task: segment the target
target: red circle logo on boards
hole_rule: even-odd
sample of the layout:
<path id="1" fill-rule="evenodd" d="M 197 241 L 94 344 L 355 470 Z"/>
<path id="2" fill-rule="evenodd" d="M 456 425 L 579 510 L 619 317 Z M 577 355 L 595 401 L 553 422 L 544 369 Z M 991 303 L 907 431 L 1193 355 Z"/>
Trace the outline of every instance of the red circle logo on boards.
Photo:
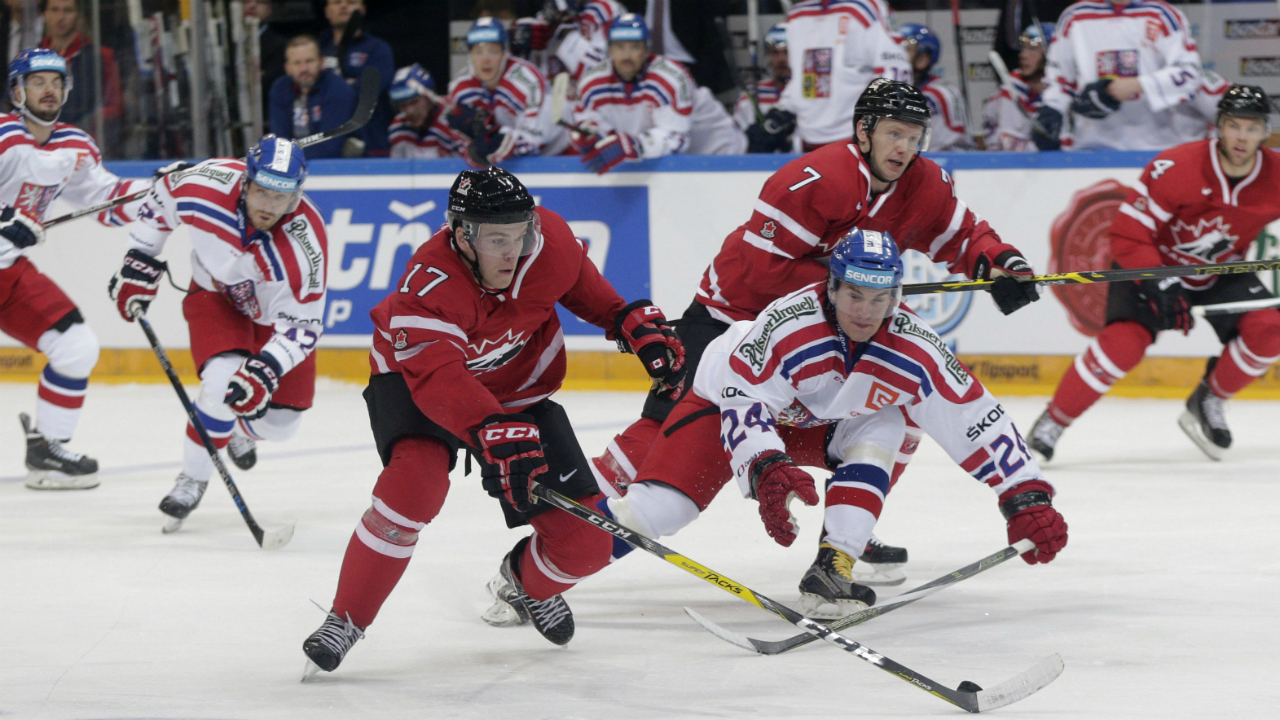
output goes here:
<path id="1" fill-rule="evenodd" d="M 1050 233 L 1050 248 L 1049 273 L 1110 269 L 1112 264 L 1108 233 L 1112 219 L 1131 189 L 1115 180 L 1102 181 L 1075 193 L 1064 211 L 1054 220 Z M 1105 326 L 1107 283 L 1087 285 L 1053 285 L 1051 291 L 1067 310 L 1072 325 L 1081 333 L 1090 337 L 1097 336 Z"/>

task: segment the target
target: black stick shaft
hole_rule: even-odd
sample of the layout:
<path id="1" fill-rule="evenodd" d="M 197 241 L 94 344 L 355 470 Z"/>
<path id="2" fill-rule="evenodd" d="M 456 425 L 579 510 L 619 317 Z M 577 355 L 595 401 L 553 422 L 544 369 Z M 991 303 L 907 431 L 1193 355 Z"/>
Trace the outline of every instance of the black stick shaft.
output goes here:
<path id="1" fill-rule="evenodd" d="M 1127 269 L 1123 268 L 1098 271 L 1086 271 L 1034 276 L 1027 281 L 1040 285 L 1061 285 L 1102 283 L 1131 280 L 1159 279 L 1163 278 L 1260 272 L 1280 269 L 1280 260 L 1227 262 L 1226 263 Z M 903 295 L 972 291 L 988 289 L 995 282 L 988 280 L 972 280 L 966 281 L 916 284 L 903 286 Z"/>

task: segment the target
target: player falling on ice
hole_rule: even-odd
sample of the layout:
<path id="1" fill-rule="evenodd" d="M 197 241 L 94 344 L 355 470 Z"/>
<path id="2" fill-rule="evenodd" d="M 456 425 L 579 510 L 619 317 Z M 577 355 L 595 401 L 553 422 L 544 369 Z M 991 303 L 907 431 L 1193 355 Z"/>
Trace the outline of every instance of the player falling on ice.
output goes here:
<path id="1" fill-rule="evenodd" d="M 332 609 L 322 626 L 303 643 L 309 673 L 334 670 L 374 618 L 407 567 L 423 528 L 436 516 L 445 500 L 458 449 L 464 446 L 480 462 L 484 490 L 499 499 L 509 528 L 529 524 L 535 531 L 509 551 L 489 589 L 553 643 L 564 645 L 573 637 L 572 613 L 560 594 L 608 563 L 613 539 L 568 515 L 530 500 L 529 480 L 552 482 L 562 494 L 592 505 L 602 499 L 563 407 L 549 399 L 565 379 L 566 359 L 556 303 L 602 329 L 625 351 L 637 353 L 649 373 L 674 397 L 684 390 L 683 349 L 658 308 L 643 299 L 627 305 L 586 256 L 586 249 L 559 215 L 539 206 L 516 177 L 499 168 L 461 173 L 450 191 L 446 225 L 414 253 L 396 290 L 370 313 L 375 323 L 369 385 L 365 392 L 375 443 L 384 466 L 374 488 L 372 504 L 357 525 L 346 552 Z"/>
<path id="2" fill-rule="evenodd" d="M 1134 268 L 1242 261 L 1253 239 L 1280 215 L 1280 153 L 1261 147 L 1270 135 L 1268 116 L 1271 110 L 1266 93 L 1257 86 L 1233 85 L 1218 104 L 1217 138 L 1184 144 L 1165 151 L 1152 160 L 1110 224 L 1111 254 L 1119 267 Z M 1189 331 L 1193 323 L 1190 307 L 1273 297 L 1253 273 L 1244 273 L 1111 283 L 1109 287 L 1105 328 L 1067 370 L 1045 412 L 1039 417 L 1028 438 L 1032 448 L 1050 460 L 1063 431 L 1139 363 L 1161 330 Z M 1210 359 L 1204 377 L 1188 399 L 1179 425 L 1209 457 L 1219 461 L 1232 440 L 1224 414 L 1224 402 L 1263 374 L 1280 358 L 1280 310 L 1271 307 L 1206 318 L 1225 347 L 1220 357 Z"/>
<path id="3" fill-rule="evenodd" d="M 185 223 L 191 240 L 192 286 L 182 303 L 189 329 L 191 352 L 201 380 L 195 409 L 217 448 L 227 447 L 234 464 L 247 471 L 256 463 L 256 440 L 286 441 L 298 431 L 302 413 L 313 404 L 315 377 L 314 349 L 321 334 L 326 292 L 326 232 L 320 213 L 302 192 L 307 168 L 301 148 L 293 141 L 267 134 L 242 159 L 214 158 L 163 178 L 152 189 L 131 228 L 123 267 L 112 279 L 109 290 L 122 317 L 131 322 L 153 302 L 166 265 L 159 257 L 173 231 Z M 189 420 L 183 445 L 183 466 L 173 488 L 160 503 L 160 511 L 173 518 L 166 529 L 173 531 L 198 506 L 215 465 Z"/>
<path id="4" fill-rule="evenodd" d="M 889 489 L 896 455 L 908 433 L 908 419 L 924 429 L 964 471 L 996 492 L 1011 544 L 1027 538 L 1037 545 L 1022 557 L 1030 564 L 1051 562 L 1067 543 L 1067 524 L 1052 504 L 1054 490 L 1028 451 L 1008 413 L 920 318 L 901 303 L 903 268 L 894 240 L 886 233 L 854 229 L 831 253 L 829 277 L 772 302 L 755 320 L 738 321 L 706 347 L 691 388 L 673 409 L 625 497 L 609 499 L 599 507 L 617 522 L 652 539 L 673 534 L 699 517 L 727 482 L 735 478 L 743 496 L 757 500 L 766 532 L 784 547 L 793 544 L 798 530 L 787 506 L 794 496 L 811 506 L 820 502 L 812 477 L 797 465 L 827 467 L 834 471 L 825 491 L 825 543 L 849 558 L 859 555 L 868 543 Z M 855 584 L 840 608 L 844 614 L 875 604 L 874 590 Z"/>
<path id="5" fill-rule="evenodd" d="M 860 96 L 853 122 L 857 142 L 829 144 L 788 163 L 766 181 L 749 220 L 729 236 L 706 272 L 694 300 L 681 319 L 675 321 L 693 371 L 707 345 L 736 321 L 753 319 L 768 303 L 827 277 L 826 260 L 842 237 L 853 227 L 891 232 L 903 249 L 914 249 L 968 277 L 996 280 L 991 293 L 1002 312 L 1008 314 L 1039 298 L 1033 284 L 1018 281 L 1030 278 L 1033 269 L 1018 250 L 1005 242 L 958 198 L 950 175 L 934 162 L 918 154 L 928 146 L 930 115 L 923 93 L 906 83 L 878 78 Z M 856 599 L 849 570 L 856 558 L 872 570 L 866 582 L 897 585 L 906 580 L 900 568 L 907 560 L 906 549 L 885 546 L 873 537 L 864 551 L 851 557 L 825 542 L 808 576 L 820 578 L 826 587 L 818 593 L 810 581 L 802 592 L 802 609 L 816 617 L 820 607 Z M 652 394 L 646 399 L 642 418 L 617 437 L 591 465 L 603 491 L 615 497 L 625 493 L 674 403 Z M 910 424 L 890 480 L 895 483 L 916 448 L 920 431 Z"/>
<path id="6" fill-rule="evenodd" d="M 97 460 L 64 447 L 76 430 L 90 374 L 99 357 L 99 342 L 72 300 L 25 257 L 26 251 L 44 240 L 43 225 L 55 197 L 68 202 L 74 207 L 88 207 L 146 189 L 146 182 L 122 181 L 102 166 L 100 153 L 93 139 L 82 130 L 57 120 L 72 88 L 66 60 L 50 49 L 31 49 L 23 52 L 8 65 L 9 98 L 16 112 L 0 115 L 0 331 L 47 356 L 48 363 L 41 374 L 34 425 L 26 413 L 19 414 L 26 436 L 27 487 L 34 489 L 88 489 L 99 485 Z M 141 200 L 100 212 L 98 222 L 115 227 L 132 220 Z"/>

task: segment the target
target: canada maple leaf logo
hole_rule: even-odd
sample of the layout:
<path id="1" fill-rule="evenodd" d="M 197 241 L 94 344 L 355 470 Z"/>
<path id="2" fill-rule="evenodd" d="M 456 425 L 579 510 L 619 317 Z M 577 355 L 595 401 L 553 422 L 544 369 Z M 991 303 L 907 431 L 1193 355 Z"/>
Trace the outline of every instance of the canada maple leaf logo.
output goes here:
<path id="1" fill-rule="evenodd" d="M 776 223 L 770 219 L 764 223 L 760 232 L 761 236 L 767 239 L 771 239 L 775 238 L 777 229 Z"/>
<path id="2" fill-rule="evenodd" d="M 1171 230 L 1177 242 L 1173 250 L 1192 259 L 1210 262 L 1216 261 L 1223 255 L 1232 250 L 1239 237 L 1230 233 L 1231 225 L 1223 222 L 1223 217 L 1219 216 L 1211 220 L 1199 219 L 1194 225 L 1189 225 L 1180 219 L 1176 221 Z"/>
<path id="3" fill-rule="evenodd" d="M 468 348 L 472 357 L 466 361 L 467 368 L 473 372 L 481 373 L 497 369 L 516 357 L 527 343 L 525 332 L 514 333 L 510 328 L 501 337 L 494 339 L 483 338 L 479 344 L 469 344 Z"/>

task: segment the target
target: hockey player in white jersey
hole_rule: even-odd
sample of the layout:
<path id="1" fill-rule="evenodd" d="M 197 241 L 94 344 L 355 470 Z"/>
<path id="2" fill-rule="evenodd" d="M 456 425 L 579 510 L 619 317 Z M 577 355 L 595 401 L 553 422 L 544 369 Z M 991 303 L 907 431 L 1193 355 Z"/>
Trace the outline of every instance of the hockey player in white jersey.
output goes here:
<path id="1" fill-rule="evenodd" d="M 1011 544 L 1029 537 L 1037 546 L 1022 556 L 1030 564 L 1051 562 L 1067 543 L 1067 524 L 1053 505 L 1054 487 L 1046 480 L 1006 411 L 924 322 L 901 303 L 903 269 L 896 245 L 888 234 L 854 229 L 843 238 L 831 256 L 829 278 L 775 300 L 754 320 L 738 322 L 706 348 L 692 389 L 673 410 L 625 497 L 609 499 L 600 505 L 616 521 L 651 538 L 672 535 L 696 519 L 731 478 L 744 496 L 756 500 L 766 530 L 780 545 L 791 546 L 798 532 L 787 505 L 794 496 L 811 506 L 820 502 L 813 479 L 800 465 L 830 468 L 834 473 L 826 483 L 823 551 L 801 584 L 801 608 L 811 616 L 838 616 L 875 604 L 874 591 L 851 580 L 847 560 L 862 554 L 883 507 L 895 458 L 906 436 L 907 418 L 921 426 L 966 473 L 995 491 Z M 615 558 L 631 549 L 615 546 Z"/>
<path id="2" fill-rule="evenodd" d="M 734 120 L 748 137 L 748 152 L 753 153 L 787 152 L 793 150 L 793 137 L 796 125 L 795 114 L 776 107 L 791 77 L 791 71 L 787 49 L 786 23 L 776 23 L 765 35 L 764 42 L 766 66 L 769 76 L 741 93 L 734 107 Z"/>
<path id="3" fill-rule="evenodd" d="M 554 130 L 550 120 L 550 97 L 546 77 L 530 62 L 511 56 L 508 52 L 508 32 L 499 20 L 484 16 L 473 23 L 466 36 L 470 63 L 467 70 L 450 84 L 448 99 L 453 108 L 447 120 L 451 128 L 470 138 L 466 158 L 476 167 L 495 165 L 510 157 L 539 154 Z"/>
<path id="4" fill-rule="evenodd" d="M 448 125 L 445 101 L 435 93 L 434 79 L 418 63 L 398 69 L 387 92 L 397 111 L 388 130 L 392 158 L 426 158 L 459 157 L 465 154 L 469 140 Z"/>
<path id="5" fill-rule="evenodd" d="M 568 72 L 575 84 L 584 72 L 607 58 L 607 28 L 615 18 L 627 12 L 624 6 L 616 0 L 548 0 L 534 18 L 521 18 L 511 30 L 511 52 L 534 63 L 549 79 L 562 72 Z"/>
<path id="6" fill-rule="evenodd" d="M 941 42 L 939 36 L 930 28 L 922 24 L 908 23 L 899 28 L 913 71 L 912 83 L 923 93 L 929 106 L 933 121 L 930 126 L 930 150 L 938 152 L 972 150 L 972 143 L 967 130 L 967 112 L 965 103 L 960 91 L 932 72 L 941 55 Z"/>
<path id="7" fill-rule="evenodd" d="M 99 357 L 99 342 L 72 300 L 25 256 L 27 250 L 43 241 L 43 227 L 54 199 L 60 198 L 76 208 L 89 207 L 146 189 L 147 182 L 123 181 L 103 168 L 97 144 L 86 132 L 57 120 L 72 88 L 66 60 L 50 49 L 30 49 L 18 55 L 8 66 L 9 97 L 15 112 L 0 115 L 0 331 L 47 356 L 48 362 L 41 374 L 34 425 L 26 413 L 19 415 L 26 434 L 27 486 L 34 489 L 86 489 L 98 486 L 96 460 L 63 446 L 74 434 L 85 397 L 89 376 Z M 142 202 L 138 200 L 97 214 L 97 221 L 109 227 L 130 222 Z"/>
<path id="8" fill-rule="evenodd" d="M 788 50 L 792 79 L 783 94 L 781 107 L 796 114 L 798 135 L 806 152 L 829 143 L 847 141 L 850 137 L 850 123 L 857 100 L 870 81 L 880 77 L 911 83 L 912 73 L 905 51 L 890 35 L 886 28 L 882 5 L 854 0 L 800 0 L 792 5 L 787 21 Z"/>
<path id="9" fill-rule="evenodd" d="M 293 141 L 267 134 L 243 159 L 215 158 L 164 178 L 153 187 L 131 228 L 123 267 L 111 281 L 110 294 L 123 318 L 131 321 L 153 301 L 166 265 L 159 257 L 174 229 L 186 224 L 191 241 L 192 287 L 183 301 L 183 313 L 189 325 L 191 352 L 201 379 L 195 410 L 217 448 L 227 447 L 236 466 L 248 470 L 256 461 L 255 440 L 287 441 L 298 431 L 302 412 L 313 405 L 316 344 L 321 336 L 326 293 L 326 232 L 320 213 L 302 193 L 307 168 L 301 148 Z M 181 472 L 172 491 L 161 501 L 160 510 L 174 519 L 167 528 L 173 530 L 197 507 L 215 467 L 193 426 L 188 421 Z"/>
<path id="10" fill-rule="evenodd" d="M 1032 140 L 1032 123 L 1030 118 L 1035 117 L 1042 103 L 1047 49 L 1054 30 L 1052 22 L 1029 26 L 1020 36 L 1019 66 L 1010 71 L 1011 86 L 1000 89 L 983 104 L 983 128 L 985 149 L 1004 151 L 1033 151 L 1038 150 Z"/>
<path id="11" fill-rule="evenodd" d="M 1177 107 L 1193 99 L 1201 85 L 1201 60 L 1187 20 L 1181 11 L 1161 0 L 1115 0 L 1111 2 L 1084 0 L 1068 7 L 1060 16 L 1049 51 L 1044 104 L 1036 116 L 1048 135 L 1037 133 L 1036 142 L 1041 149 L 1085 149 L 1158 150 L 1203 137 L 1188 137 L 1185 124 L 1174 122 Z M 1071 123 L 1069 134 L 1064 131 L 1069 116 Z"/>

